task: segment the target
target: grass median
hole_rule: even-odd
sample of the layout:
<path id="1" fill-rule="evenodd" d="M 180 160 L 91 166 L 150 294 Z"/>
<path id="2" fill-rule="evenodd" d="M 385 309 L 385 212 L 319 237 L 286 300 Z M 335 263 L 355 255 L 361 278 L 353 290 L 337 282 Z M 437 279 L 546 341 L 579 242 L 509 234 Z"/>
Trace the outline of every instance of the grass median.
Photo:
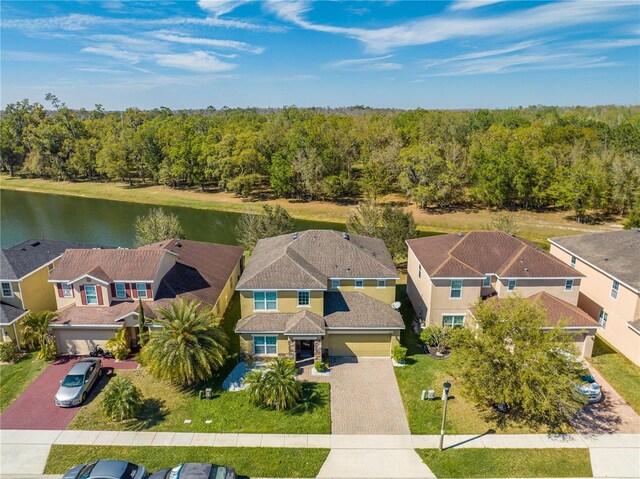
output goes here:
<path id="1" fill-rule="evenodd" d="M 233 467 L 239 475 L 253 477 L 288 477 L 309 478 L 317 475 L 329 452 L 329 449 L 297 448 L 250 448 L 228 447 L 165 447 L 143 446 L 92 446 L 54 445 L 50 451 L 44 474 L 62 474 L 76 465 L 89 463 L 99 459 L 111 459 L 124 460 L 145 466 L 150 472 L 188 462 L 198 462 L 211 463 Z"/>
<path id="2" fill-rule="evenodd" d="M 592 471 L 589 453 L 588 449 L 576 449 L 572 448 L 560 449 L 470 449 L 453 449 L 442 451 L 435 449 L 418 449 L 417 453 L 438 478 L 525 478 L 546 477 L 550 478 L 561 477 L 592 477 Z"/>

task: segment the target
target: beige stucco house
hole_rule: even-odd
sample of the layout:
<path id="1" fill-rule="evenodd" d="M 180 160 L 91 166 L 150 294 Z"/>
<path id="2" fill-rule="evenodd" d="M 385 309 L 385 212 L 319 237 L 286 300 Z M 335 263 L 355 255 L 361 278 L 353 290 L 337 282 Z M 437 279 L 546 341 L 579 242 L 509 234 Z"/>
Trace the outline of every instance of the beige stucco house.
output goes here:
<path id="1" fill-rule="evenodd" d="M 584 356 L 591 356 L 594 335 L 599 325 L 577 307 L 579 292 L 584 275 L 527 240 L 500 231 L 474 231 L 466 233 L 449 234 L 408 240 L 408 276 L 407 293 L 423 328 L 428 325 L 461 326 L 473 318 L 470 309 L 479 299 L 504 298 L 512 294 L 518 294 L 533 301 L 547 311 L 549 328 L 562 320 L 564 327 L 572 331 L 577 350 Z"/>
<path id="2" fill-rule="evenodd" d="M 243 249 L 238 247 L 195 241 L 173 239 L 134 249 L 67 249 L 59 264 L 52 270 L 49 280 L 56 294 L 58 319 L 51 323 L 60 354 L 86 354 L 95 346 L 103 346 L 121 328 L 126 328 L 129 341 L 135 347 L 138 337 L 138 309 L 141 301 L 145 318 L 154 319 L 157 307 L 166 307 L 176 298 L 195 300 L 212 308 L 215 314 L 223 314 L 234 292 L 234 288 L 241 274 Z"/>
<path id="3" fill-rule="evenodd" d="M 0 342 L 9 341 L 16 341 L 17 345 L 21 347 L 20 323 L 28 312 L 54 311 L 56 307 L 56 298 L 53 290 L 48 282 L 50 272 L 58 263 L 64 252 L 68 248 L 88 248 L 89 246 L 76 243 L 39 239 L 31 239 L 0 251 L 0 281 L 1 285 L 0 314 Z"/>
<path id="4" fill-rule="evenodd" d="M 554 238 L 550 239 L 551 245 L 550 252 L 562 262 L 584 275 L 581 285 L 578 301 L 578 306 L 599 322 L 601 327 L 598 334 L 636 364 L 640 366 L 640 229 Z"/>
<path id="5" fill-rule="evenodd" d="M 392 347 L 399 343 L 399 335 L 404 326 L 401 316 L 392 306 L 395 300 L 395 287 L 399 276 L 390 254 L 381 240 L 367 237 L 328 230 L 309 230 L 265 239 L 259 241 L 236 288 L 240 293 L 242 318 L 236 326 L 243 352 L 248 355 L 264 356 L 313 357 L 319 360 L 324 349 L 330 356 L 390 356 Z"/>

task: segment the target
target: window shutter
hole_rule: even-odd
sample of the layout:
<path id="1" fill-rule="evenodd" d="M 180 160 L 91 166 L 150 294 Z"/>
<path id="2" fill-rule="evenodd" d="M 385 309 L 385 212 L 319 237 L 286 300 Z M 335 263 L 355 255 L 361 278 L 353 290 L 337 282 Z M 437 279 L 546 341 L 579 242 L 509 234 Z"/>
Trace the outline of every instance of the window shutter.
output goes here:
<path id="1" fill-rule="evenodd" d="M 151 299 L 152 295 L 152 292 L 151 283 L 147 283 L 146 285 L 147 297 L 149 299 Z"/>
<path id="2" fill-rule="evenodd" d="M 96 288 L 98 305 L 103 305 L 102 294 L 102 288 L 100 285 L 96 285 Z"/>
<path id="3" fill-rule="evenodd" d="M 82 305 L 86 305 L 87 303 L 86 299 L 86 295 L 84 287 L 84 285 L 81 285 L 80 287 L 81 299 L 81 303 Z"/>
<path id="4" fill-rule="evenodd" d="M 111 294 L 114 299 L 116 296 L 116 290 L 115 283 L 111 283 Z"/>
<path id="5" fill-rule="evenodd" d="M 137 299 L 137 291 L 135 283 L 131 283 L 131 287 L 132 297 L 135 299 Z"/>
<path id="6" fill-rule="evenodd" d="M 62 288 L 62 284 L 60 283 L 56 283 L 58 295 L 60 298 L 64 297 L 63 291 Z"/>
<path id="7" fill-rule="evenodd" d="M 125 283 L 126 298 L 127 297 L 131 297 L 131 292 L 130 283 Z"/>

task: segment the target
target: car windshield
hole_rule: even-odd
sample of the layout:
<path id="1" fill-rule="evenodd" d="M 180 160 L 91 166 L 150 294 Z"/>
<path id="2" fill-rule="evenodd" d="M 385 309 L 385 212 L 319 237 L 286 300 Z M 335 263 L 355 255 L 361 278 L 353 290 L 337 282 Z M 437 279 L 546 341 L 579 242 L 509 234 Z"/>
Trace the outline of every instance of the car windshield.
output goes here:
<path id="1" fill-rule="evenodd" d="M 595 381 L 595 380 L 592 375 L 582 375 L 580 379 L 581 381 L 589 383 L 594 383 Z"/>
<path id="2" fill-rule="evenodd" d="M 133 479 L 136 475 L 138 471 L 138 466 L 132 463 L 128 463 L 126 468 L 124 472 L 121 477 L 123 479 Z"/>
<path id="3" fill-rule="evenodd" d="M 209 479 L 225 479 L 227 470 L 225 467 L 219 466 L 212 466 L 209 476 Z"/>
<path id="4" fill-rule="evenodd" d="M 67 375 L 63 381 L 61 386 L 70 387 L 77 387 L 82 386 L 84 380 L 84 376 L 82 375 Z"/>
<path id="5" fill-rule="evenodd" d="M 93 463 L 88 465 L 82 470 L 81 471 L 77 477 L 77 479 L 86 479 L 90 477 L 92 471 L 96 464 L 97 463 Z"/>
<path id="6" fill-rule="evenodd" d="M 167 479 L 177 479 L 179 475 L 180 471 L 182 467 L 182 464 L 180 464 L 169 471 L 169 473 L 167 477 Z"/>

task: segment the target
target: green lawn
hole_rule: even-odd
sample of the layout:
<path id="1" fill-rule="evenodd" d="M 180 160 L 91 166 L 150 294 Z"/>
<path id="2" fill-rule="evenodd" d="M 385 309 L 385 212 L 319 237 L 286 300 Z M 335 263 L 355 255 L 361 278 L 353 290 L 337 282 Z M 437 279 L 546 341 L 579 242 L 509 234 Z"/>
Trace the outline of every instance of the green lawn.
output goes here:
<path id="1" fill-rule="evenodd" d="M 11 364 L 4 364 L 0 365 L 0 412 L 7 408 L 13 401 L 47 366 L 48 362 L 35 359 L 36 353 L 29 353 L 22 357 L 18 362 Z"/>
<path id="2" fill-rule="evenodd" d="M 640 415 L 640 367 L 637 366 L 616 350 L 600 337 L 596 335 L 592 357 L 587 359 L 612 386 L 629 404 Z"/>
<path id="3" fill-rule="evenodd" d="M 115 371 L 113 375 L 130 377 L 141 390 L 145 399 L 143 409 L 137 419 L 121 422 L 112 422 L 102 415 L 100 393 L 110 379 L 105 377 L 92 393 L 86 406 L 82 408 L 69 426 L 70 429 L 107 430 L 138 430 L 206 432 L 269 433 L 301 433 L 327 434 L 331 432 L 330 404 L 330 389 L 327 383 L 303 383 L 304 400 L 295 408 L 289 411 L 275 411 L 253 405 L 245 392 L 226 392 L 221 387 L 222 381 L 237 362 L 237 354 L 239 350 L 239 338 L 233 331 L 239 315 L 239 299 L 236 293 L 225 315 L 223 325 L 231 339 L 230 351 L 231 356 L 226 366 L 209 381 L 187 389 L 177 387 L 167 382 L 153 378 L 144 369 Z M 208 387 L 214 388 L 214 400 L 199 400 L 199 392 Z M 184 420 L 192 420 L 188 425 Z"/>
<path id="4" fill-rule="evenodd" d="M 592 477 L 592 472 L 589 453 L 588 449 L 487 449 L 470 449 L 453 449 L 442 451 L 435 449 L 418 449 L 417 453 L 438 478 L 486 478 L 519 477 Z"/>
<path id="5" fill-rule="evenodd" d="M 401 312 L 407 326 L 401 336 L 401 341 L 408 349 L 407 366 L 399 368 L 394 368 L 407 415 L 410 429 L 413 434 L 439 434 L 442 415 L 442 401 L 437 399 L 433 401 L 421 400 L 421 390 L 434 389 L 437 398 L 441 396 L 443 383 L 448 380 L 452 383 L 452 390 L 449 397 L 446 430 L 450 434 L 482 434 L 491 429 L 501 434 L 518 434 L 545 431 L 537 431 L 527 427 L 514 425 L 499 427 L 496 422 L 493 411 L 484 414 L 472 403 L 463 396 L 460 383 L 456 379 L 456 365 L 453 359 L 437 360 L 423 353 L 418 341 L 418 336 L 411 326 L 412 319 L 415 315 L 405 291 L 405 286 L 398 286 L 397 298 L 403 298 Z"/>
<path id="6" fill-rule="evenodd" d="M 295 477 L 304 478 L 316 476 L 329 453 L 329 449 L 263 448 L 234 448 L 188 447 L 116 446 L 89 446 L 55 445 L 51 449 L 45 469 L 45 474 L 62 474 L 75 465 L 87 463 L 104 458 L 124 460 L 143 465 L 151 472 L 164 468 L 172 467 L 185 462 L 202 462 L 219 464 L 234 467 L 239 475 L 254 477 Z"/>

